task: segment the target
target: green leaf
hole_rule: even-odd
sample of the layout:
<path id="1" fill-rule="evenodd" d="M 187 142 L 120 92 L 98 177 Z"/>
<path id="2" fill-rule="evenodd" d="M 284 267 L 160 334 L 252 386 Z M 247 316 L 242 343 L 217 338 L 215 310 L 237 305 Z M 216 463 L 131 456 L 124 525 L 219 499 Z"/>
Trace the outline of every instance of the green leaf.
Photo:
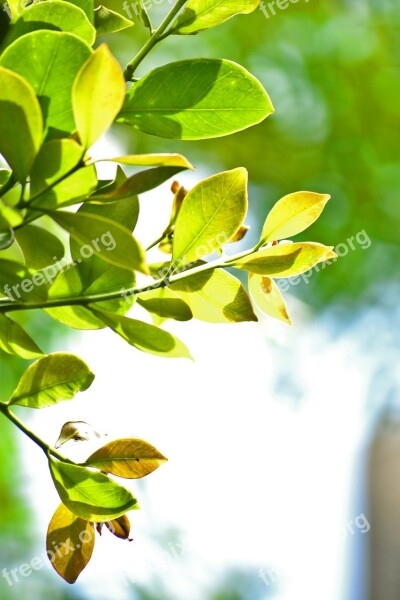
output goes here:
<path id="1" fill-rule="evenodd" d="M 75 81 L 72 93 L 72 98 L 74 113 L 79 135 L 83 146 L 87 149 L 108 130 L 121 108 L 125 97 L 126 85 L 121 67 L 111 53 L 107 45 L 103 44 L 95 51 L 82 68 Z"/>
<path id="2" fill-rule="evenodd" d="M 204 180 L 194 187 L 186 196 L 183 202 L 176 221 L 173 245 L 173 261 L 178 265 L 193 262 L 217 250 L 227 242 L 240 228 L 246 215 L 248 205 L 247 190 L 247 171 L 241 167 L 234 170 L 221 173 Z"/>
<path id="3" fill-rule="evenodd" d="M 117 518 L 133 509 L 138 509 L 137 501 L 130 492 L 103 474 L 95 472 L 81 466 L 60 462 L 50 457 L 49 462 L 50 470 L 54 484 L 61 499 L 68 509 L 76 515 L 88 521 L 100 522 Z"/>
<path id="4" fill-rule="evenodd" d="M 95 544 L 95 532 L 92 524 L 86 520 L 79 518 L 68 509 L 62 502 L 55 512 L 50 522 L 47 533 L 46 542 L 47 553 L 53 567 L 60 576 L 70 584 L 75 583 L 79 576 L 90 560 Z"/>
<path id="5" fill-rule="evenodd" d="M 43 352 L 21 326 L 6 315 L 0 314 L 0 348 L 8 354 L 15 355 L 27 360 L 35 359 L 43 355 Z"/>
<path id="6" fill-rule="evenodd" d="M 0 59 L 0 152 L 13 170 L 17 180 L 24 182 L 30 171 L 41 144 L 43 128 L 43 121 L 40 106 L 33 90 L 29 83 L 17 74 L 4 68 L 4 54 Z"/>
<path id="7" fill-rule="evenodd" d="M 10 178 L 12 173 L 10 170 L 6 169 L 1 169 L 0 167 L 0 189 L 8 182 Z"/>
<path id="8" fill-rule="evenodd" d="M 32 270 L 28 269 L 22 264 L 18 262 L 4 259 L 0 261 L 0 294 L 7 296 L 13 301 L 26 301 L 31 302 L 37 300 L 42 300 L 46 299 L 47 295 L 46 279 L 41 272 L 36 273 Z"/>
<path id="9" fill-rule="evenodd" d="M 44 144 L 39 153 L 32 169 L 31 180 L 30 200 L 31 206 L 42 208 L 55 208 L 72 205 L 87 199 L 96 187 L 98 183 L 96 171 L 94 165 L 78 167 L 82 162 L 84 151 L 82 147 L 73 140 L 68 139 L 53 140 Z"/>
<path id="10" fill-rule="evenodd" d="M 259 81 L 241 66 L 227 60 L 205 59 L 190 59 L 169 64 L 154 70 L 133 85 L 127 95 L 125 103 L 118 118 L 119 122 L 127 123 L 144 132 L 161 137 L 173 139 L 204 139 L 224 136 L 245 129 L 262 121 L 274 111 L 271 101 Z"/>
<path id="11" fill-rule="evenodd" d="M 220 25 L 232 17 L 239 14 L 248 14 L 254 11 L 259 4 L 259 0 L 241 0 L 237 1 L 227 0 L 189 0 L 184 10 L 173 24 L 172 28 L 168 30 L 169 34 L 189 35 L 196 34 L 204 30 Z"/>
<path id="12" fill-rule="evenodd" d="M 13 244 L 14 240 L 14 233 L 13 229 L 9 228 L 10 229 L 4 229 L 2 228 L 0 231 L 0 250 L 4 250 L 8 248 Z M 5 227 L 4 226 L 1 211 L 2 210 L 2 206 L 0 203 L 0 219 L 1 227 Z"/>
<path id="13" fill-rule="evenodd" d="M 68 2 L 57 0 L 47 0 L 37 4 L 33 4 L 25 9 L 17 19 L 12 23 L 3 45 L 8 46 L 17 39 L 33 31 L 46 29 L 71 33 L 91 45 L 95 42 L 96 31 L 83 11 L 79 8 Z"/>
<path id="14" fill-rule="evenodd" d="M 153 321 L 155 325 L 160 325 L 165 319 L 173 319 L 179 321 L 187 321 L 192 319 L 193 315 L 192 311 L 188 304 L 174 293 L 167 287 L 163 288 L 157 288 L 144 293 L 137 297 L 137 302 L 153 316 Z"/>
<path id="15" fill-rule="evenodd" d="M 251 297 L 255 304 L 264 314 L 284 322 L 291 326 L 291 321 L 287 311 L 286 305 L 279 288 L 275 281 L 269 277 L 259 275 L 250 273 L 249 276 L 249 290 Z"/>
<path id="16" fill-rule="evenodd" d="M 159 153 L 161 154 L 142 154 L 122 156 L 113 158 L 100 159 L 95 162 L 114 162 L 122 164 L 137 166 L 162 167 L 180 167 L 183 169 L 194 169 L 193 165 L 181 154 Z"/>
<path id="17" fill-rule="evenodd" d="M 303 242 L 301 243 L 287 243 L 274 246 L 256 252 L 244 258 L 233 261 L 228 265 L 254 273 L 271 276 L 275 278 L 287 278 L 302 274 L 312 268 L 317 264 L 326 260 L 337 257 L 332 248 L 320 244 L 309 242 Z"/>
<path id="18" fill-rule="evenodd" d="M 94 306 L 90 306 L 93 313 L 115 332 L 131 345 L 144 352 L 167 358 L 192 358 L 188 349 L 180 340 L 168 332 L 154 326 L 141 321 L 98 310 Z"/>
<path id="19" fill-rule="evenodd" d="M 106 35 L 132 27 L 134 23 L 120 14 L 104 6 L 100 6 L 94 11 L 95 19 L 95 26 L 97 31 L 97 35 Z"/>
<path id="20" fill-rule="evenodd" d="M 71 237 L 85 247 L 85 254 L 81 251 L 81 260 L 94 254 L 106 262 L 130 271 L 137 270 L 147 274 L 148 270 L 143 250 L 128 229 L 110 219 L 94 214 L 80 212 L 79 214 L 60 211 L 48 211 L 50 215 L 59 225 L 70 233 Z M 114 247 L 107 247 L 100 242 L 106 236 L 114 241 Z"/>
<path id="21" fill-rule="evenodd" d="M 18 210 L 7 204 L 0 199 L 0 227 L 1 229 L 10 227 L 11 228 L 15 227 L 19 225 L 23 222 L 23 218 L 22 214 Z"/>
<path id="22" fill-rule="evenodd" d="M 71 255 L 75 265 L 60 273 L 49 291 L 49 298 L 64 298 L 106 293 L 119 291 L 133 287 L 135 280 L 134 272 L 111 265 L 94 255 L 82 261 L 81 245 L 70 239 Z M 101 205 L 83 204 L 77 214 L 88 213 L 107 218 L 117 223 L 124 224 L 129 230 L 133 230 L 136 224 L 139 210 L 137 198 L 132 197 L 113 204 Z M 79 329 L 97 329 L 105 327 L 104 323 L 94 316 L 90 310 L 82 306 L 66 306 L 45 311 L 53 318 L 71 327 Z M 134 295 L 119 298 L 95 304 L 100 308 L 114 313 L 125 314 L 134 303 Z M 112 238 L 103 236 L 103 244 L 112 242 Z"/>
<path id="23" fill-rule="evenodd" d="M 140 22 L 151 32 L 153 31 L 153 29 L 147 10 L 146 4 L 146 0 L 137 0 L 137 1 L 136 5 L 133 5 L 136 14 Z"/>
<path id="24" fill-rule="evenodd" d="M 65 251 L 63 244 L 56 236 L 43 228 L 28 224 L 15 232 L 15 238 L 22 251 L 26 263 L 29 268 L 42 269 L 54 263 L 63 258 Z"/>
<path id="25" fill-rule="evenodd" d="M 324 208 L 331 196 L 326 194 L 319 194 L 311 192 L 298 192 L 287 195 L 277 202 L 272 209 L 269 214 L 264 225 L 261 237 L 262 242 L 265 243 L 292 237 L 305 230 L 318 219 Z"/>
<path id="26" fill-rule="evenodd" d="M 88 44 L 74 35 L 69 33 L 42 30 L 30 33 L 18 39 L 10 45 L 0 57 L 0 65 L 10 69 L 21 75 L 30 83 L 38 97 L 42 110 L 46 126 L 46 133 L 50 138 L 63 137 L 76 129 L 72 109 L 71 93 L 74 80 L 82 65 L 92 53 Z M 13 138 L 18 137 L 15 131 Z"/>
<path id="27" fill-rule="evenodd" d="M 240 281 L 224 270 L 217 269 L 213 271 L 206 271 L 193 275 L 169 285 L 170 291 L 176 294 L 188 304 L 193 314 L 194 318 L 211 323 L 224 323 L 258 321 L 252 308 L 251 303 L 246 291 Z"/>
<path id="28" fill-rule="evenodd" d="M 141 478 L 151 473 L 167 460 L 155 447 L 144 441 L 139 439 L 118 439 L 107 444 L 92 454 L 85 463 L 86 466 L 96 468 L 105 473 L 110 473 L 116 476 L 129 479 L 134 479 Z"/>
<path id="29" fill-rule="evenodd" d="M 42 408 L 51 406 L 61 401 L 71 400 L 77 392 L 88 390 L 94 379 L 94 375 L 83 361 L 75 355 L 64 353 L 54 353 L 40 359 L 28 367 L 21 378 L 9 401 L 9 405 L 18 405 L 33 408 Z"/>
<path id="30" fill-rule="evenodd" d="M 93 24 L 94 22 L 94 0 L 66 0 L 70 3 L 82 9 L 88 18 L 89 22 Z"/>

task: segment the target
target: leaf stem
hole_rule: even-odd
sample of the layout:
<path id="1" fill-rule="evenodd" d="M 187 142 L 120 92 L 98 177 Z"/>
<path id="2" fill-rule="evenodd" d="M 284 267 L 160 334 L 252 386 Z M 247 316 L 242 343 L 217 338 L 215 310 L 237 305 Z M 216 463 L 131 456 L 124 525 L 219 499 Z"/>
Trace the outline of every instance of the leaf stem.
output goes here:
<path id="1" fill-rule="evenodd" d="M 73 462 L 59 453 L 53 448 L 47 444 L 18 419 L 15 414 L 11 412 L 7 404 L 0 402 L 0 412 L 7 418 L 19 429 L 37 445 L 44 451 L 46 455 L 50 454 L 58 459 L 63 462 L 71 463 Z"/>
<path id="2" fill-rule="evenodd" d="M 134 73 L 139 65 L 156 44 L 163 39 L 165 33 L 169 26 L 173 21 L 179 12 L 189 0 L 178 0 L 174 6 L 156 30 L 152 34 L 148 40 L 137 54 L 128 64 L 124 73 L 126 81 L 132 81 Z"/>

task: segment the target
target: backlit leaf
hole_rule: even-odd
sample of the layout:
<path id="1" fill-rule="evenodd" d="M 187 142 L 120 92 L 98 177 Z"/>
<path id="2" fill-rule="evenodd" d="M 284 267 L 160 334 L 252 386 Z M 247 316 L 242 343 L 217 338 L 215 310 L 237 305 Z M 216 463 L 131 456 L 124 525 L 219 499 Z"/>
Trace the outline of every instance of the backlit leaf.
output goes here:
<path id="1" fill-rule="evenodd" d="M 0 65 L 18 73 L 28 81 L 37 95 L 41 106 L 48 136 L 52 138 L 63 137 L 76 129 L 73 116 L 71 96 L 72 86 L 78 72 L 91 53 L 91 49 L 88 44 L 74 35 L 69 33 L 45 30 L 39 30 L 23 36 L 11 44 L 0 57 Z M 18 138 L 16 131 L 12 138 Z"/>
<path id="2" fill-rule="evenodd" d="M 63 245 L 59 238 L 45 229 L 35 225 L 27 224 L 15 232 L 15 237 L 24 255 L 25 261 L 29 268 L 42 269 L 54 263 L 63 258 L 65 250 Z"/>
<path id="3" fill-rule="evenodd" d="M 86 520 L 80 518 L 73 514 L 62 502 L 55 512 L 50 522 L 47 533 L 46 546 L 49 559 L 53 567 L 60 576 L 66 581 L 71 584 L 75 582 L 90 560 L 94 548 L 95 540 L 95 532 L 92 524 Z"/>
<path id="4" fill-rule="evenodd" d="M 275 281 L 268 277 L 255 274 L 249 274 L 249 290 L 251 297 L 258 308 L 267 315 L 282 321 L 290 325 L 291 321 L 287 311 L 286 305 L 279 288 Z"/>
<path id="5" fill-rule="evenodd" d="M 274 246 L 256 252 L 244 258 L 232 262 L 230 265 L 254 273 L 271 276 L 275 278 L 287 278 L 302 274 L 312 268 L 317 264 L 326 260 L 336 257 L 336 253 L 332 252 L 332 247 L 328 247 L 320 244 L 309 242 L 301 243 L 287 243 Z"/>
<path id="6" fill-rule="evenodd" d="M 75 355 L 64 353 L 54 353 L 37 360 L 24 372 L 18 384 L 9 401 L 9 405 L 18 405 L 33 408 L 42 408 L 51 406 L 61 401 L 71 400 L 77 392 L 86 390 L 94 380 L 94 375 L 83 361 Z"/>
<path id="7" fill-rule="evenodd" d="M 91 467 L 95 467 L 103 472 L 112 474 L 123 478 L 134 479 L 143 477 L 154 471 L 163 463 L 168 461 L 155 447 L 144 441 L 139 439 L 118 439 L 107 444 L 95 452 L 86 460 L 85 465 Z"/>
<path id="8" fill-rule="evenodd" d="M 190 59 L 169 64 L 154 70 L 134 84 L 128 93 L 118 121 L 130 124 L 144 132 L 161 137 L 173 139 L 204 139 L 224 136 L 245 129 L 262 121 L 274 111 L 271 101 L 259 81 L 242 67 L 230 61 L 211 59 Z"/>
<path id="9" fill-rule="evenodd" d="M 223 246 L 240 228 L 246 215 L 248 203 L 247 194 L 247 171 L 242 168 L 218 174 L 202 181 L 191 190 L 184 199 L 176 221 L 173 245 L 173 260 L 177 265 L 189 263 L 209 254 Z"/>
<path id="10" fill-rule="evenodd" d="M 247 14 L 253 12 L 259 4 L 259 0 L 239 0 L 235 1 L 229 0 L 189 0 L 184 9 L 169 31 L 169 33 L 182 35 L 187 34 L 196 34 L 201 31 L 220 25 L 232 17 L 239 14 Z"/>
<path id="11" fill-rule="evenodd" d="M 180 340 L 170 333 L 164 330 L 141 321 L 103 311 L 99 311 L 92 304 L 91 309 L 96 316 L 131 345 L 144 352 L 167 358 L 192 358 L 188 349 Z"/>
<path id="12" fill-rule="evenodd" d="M 42 114 L 39 103 L 31 86 L 26 80 L 16 73 L 4 68 L 3 55 L 0 59 L 0 152 L 13 170 L 16 178 L 21 182 L 25 180 L 30 171 L 41 144 L 43 128 Z M 12 70 L 16 70 L 14 64 L 11 64 Z"/>
<path id="13" fill-rule="evenodd" d="M 264 243 L 289 238 L 307 229 L 312 223 L 318 219 L 331 195 L 308 192 L 297 192 L 284 197 L 276 203 L 270 212 L 264 225 L 261 237 Z"/>
<path id="14" fill-rule="evenodd" d="M 110 52 L 109 47 L 104 44 L 98 48 L 81 69 L 74 83 L 72 94 L 73 108 L 78 131 L 82 144 L 85 148 L 89 147 L 108 130 L 122 106 L 125 97 L 126 85 L 122 70 L 119 64 Z"/>
<path id="15" fill-rule="evenodd" d="M 134 23 L 119 13 L 114 11 L 107 7 L 103 6 L 99 6 L 94 10 L 95 24 L 97 35 L 105 35 L 123 30 L 132 27 Z"/>
<path id="16" fill-rule="evenodd" d="M 92 471 L 82 466 L 61 462 L 49 457 L 49 465 L 52 478 L 58 493 L 62 501 L 71 512 L 85 520 L 99 522 L 117 518 L 130 510 L 139 508 L 136 500 L 130 492 L 112 480 L 102 473 Z"/>
<path id="17" fill-rule="evenodd" d="M 33 340 L 18 323 L 14 321 L 6 315 L 0 314 L 0 348 L 8 354 L 15 355 L 27 360 L 37 358 L 43 355 L 42 351 Z"/>

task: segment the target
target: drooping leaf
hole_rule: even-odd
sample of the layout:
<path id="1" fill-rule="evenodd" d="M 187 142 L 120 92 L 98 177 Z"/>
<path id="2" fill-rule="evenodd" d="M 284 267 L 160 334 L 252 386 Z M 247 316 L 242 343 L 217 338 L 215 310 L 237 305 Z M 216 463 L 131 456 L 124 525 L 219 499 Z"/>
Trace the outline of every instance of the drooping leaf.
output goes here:
<path id="1" fill-rule="evenodd" d="M 183 202 L 176 221 L 173 245 L 173 261 L 178 265 L 196 261 L 218 249 L 228 241 L 240 228 L 246 215 L 248 203 L 247 192 L 247 171 L 242 168 L 218 174 L 202 181 L 187 194 Z"/>
<path id="2" fill-rule="evenodd" d="M 92 524 L 86 520 L 80 518 L 73 514 L 62 502 L 55 512 L 49 524 L 46 541 L 47 554 L 53 567 L 60 576 L 66 581 L 71 584 L 75 582 L 90 560 L 95 544 L 95 532 Z"/>
<path id="3" fill-rule="evenodd" d="M 187 321 L 193 318 L 193 314 L 189 304 L 179 297 L 168 287 L 158 288 L 143 293 L 137 298 L 137 302 L 152 315 L 154 324 L 158 325 L 167 319 L 173 319 L 179 321 Z"/>
<path id="4" fill-rule="evenodd" d="M 89 147 L 108 130 L 121 108 L 125 97 L 126 87 L 125 81 L 121 67 L 111 53 L 107 45 L 102 44 L 85 63 L 75 80 L 72 93 L 73 108 L 78 131 L 82 144 L 85 148 Z"/>
<path id="5" fill-rule="evenodd" d="M 52 138 L 63 137 L 76 129 L 72 109 L 71 93 L 74 80 L 82 65 L 91 54 L 91 49 L 88 44 L 74 35 L 69 33 L 45 30 L 39 30 L 23 36 L 11 44 L 0 57 L 0 65 L 18 73 L 28 81 L 37 95 L 42 109 L 48 137 Z M 15 132 L 13 138 L 18 137 Z"/>
<path id="6" fill-rule="evenodd" d="M 94 380 L 94 375 L 83 361 L 75 355 L 64 353 L 55 353 L 44 357 L 33 363 L 23 374 L 9 401 L 9 405 L 18 405 L 33 408 L 42 408 L 51 406 L 61 401 L 71 400 L 77 392 L 86 390 Z"/>
<path id="7" fill-rule="evenodd" d="M 244 258 L 232 262 L 229 266 L 233 266 L 250 272 L 262 275 L 267 275 L 276 278 L 287 278 L 302 274 L 312 268 L 317 264 L 336 256 L 332 251 L 332 247 L 328 247 L 320 244 L 309 242 L 304 242 L 300 243 L 287 243 L 274 246 L 256 252 Z"/>
<path id="8" fill-rule="evenodd" d="M 130 510 L 139 508 L 136 500 L 130 492 L 112 480 L 102 473 L 94 472 L 84 467 L 58 461 L 50 457 L 49 462 L 50 470 L 54 484 L 62 501 L 71 512 L 85 520 L 99 522 L 118 518 Z"/>
<path id="9" fill-rule="evenodd" d="M 192 59 L 169 64 L 154 70 L 133 85 L 129 91 L 118 121 L 132 125 L 144 132 L 161 137 L 173 139 L 204 139 L 224 136 L 245 129 L 262 121 L 274 111 L 271 101 L 259 81 L 242 67 L 230 61 L 211 59 Z"/>
<path id="10" fill-rule="evenodd" d="M 58 0 L 45 0 L 47 1 L 28 6 L 12 24 L 2 46 L 8 46 L 17 39 L 33 31 L 46 29 L 71 33 L 82 39 L 90 45 L 94 44 L 96 32 L 83 10 L 74 5 L 69 2 Z"/>
<path id="11" fill-rule="evenodd" d="M 86 460 L 85 465 L 89 467 L 94 467 L 106 473 L 110 473 L 116 476 L 129 479 L 134 479 L 143 477 L 151 473 L 167 460 L 155 447 L 144 441 L 139 439 L 118 439 L 107 444 L 95 452 Z"/>
<path id="12" fill-rule="evenodd" d="M 41 144 L 43 125 L 42 115 L 39 103 L 32 88 L 27 81 L 16 73 L 4 68 L 3 55 L 0 59 L 0 152 L 13 170 L 17 180 L 24 182 L 30 171 Z M 14 72 L 15 66 L 11 65 Z"/>
<path id="13" fill-rule="evenodd" d="M 42 269 L 54 263 L 63 258 L 65 251 L 64 247 L 59 238 L 45 229 L 35 225 L 27 224 L 15 232 L 15 237 L 21 249 L 28 267 L 36 269 Z"/>
<path id="14" fill-rule="evenodd" d="M 30 360 L 42 356 L 43 352 L 34 341 L 19 324 L 6 315 L 0 314 L 0 348 L 4 351 L 9 354 L 18 356 L 26 360 Z"/>
<path id="15" fill-rule="evenodd" d="M 121 186 L 110 192 L 102 194 L 98 193 L 92 198 L 93 202 L 99 203 L 114 202 L 135 195 L 140 195 L 157 187 L 178 173 L 187 168 L 179 166 L 169 167 L 158 167 L 142 171 L 128 178 Z"/>
<path id="16" fill-rule="evenodd" d="M 90 256 L 94 254 L 106 262 L 121 268 L 133 271 L 136 270 L 147 273 L 147 268 L 143 250 L 128 229 L 109 219 L 94 214 L 86 213 L 72 213 L 61 211 L 48 211 L 51 217 L 62 227 L 69 232 L 72 238 L 83 245 L 81 249 L 82 258 Z M 103 235 L 109 235 L 115 242 L 114 247 L 105 248 L 100 242 Z M 83 253 L 83 247 L 87 247 L 87 252 Z"/>
<path id="17" fill-rule="evenodd" d="M 131 345 L 144 352 L 167 358 L 192 358 L 188 349 L 180 340 L 170 333 L 164 330 L 141 321 L 103 311 L 98 310 L 91 304 L 91 309 L 96 316 Z"/>
<path id="18" fill-rule="evenodd" d="M 103 6 L 99 6 L 94 10 L 95 22 L 95 26 L 97 31 L 97 35 L 105 35 L 123 30 L 132 27 L 134 23 L 119 13 L 114 11 L 107 7 Z"/>
<path id="19" fill-rule="evenodd" d="M 261 236 L 261 240 L 265 243 L 288 238 L 298 234 L 308 228 L 312 223 L 318 219 L 331 195 L 309 192 L 299 192 L 287 195 L 277 202 L 270 212 L 265 222 Z"/>
<path id="20" fill-rule="evenodd" d="M 240 0 L 236 1 L 228 0 L 189 0 L 184 9 L 169 31 L 169 33 L 183 35 L 189 35 L 196 34 L 204 30 L 220 25 L 232 17 L 239 14 L 248 14 L 254 11 L 259 4 L 259 0 Z"/>
<path id="21" fill-rule="evenodd" d="M 246 291 L 240 281 L 225 270 L 217 269 L 213 271 L 204 271 L 169 285 L 170 291 L 176 294 L 188 304 L 195 318 L 206 322 L 219 323 L 257 321 L 257 318 L 252 308 L 251 303 Z"/>
<path id="22" fill-rule="evenodd" d="M 249 276 L 249 289 L 250 295 L 257 307 L 264 313 L 269 316 L 282 321 L 290 325 L 291 321 L 287 311 L 286 305 L 279 288 L 275 281 L 269 277 L 259 275 L 251 273 Z"/>

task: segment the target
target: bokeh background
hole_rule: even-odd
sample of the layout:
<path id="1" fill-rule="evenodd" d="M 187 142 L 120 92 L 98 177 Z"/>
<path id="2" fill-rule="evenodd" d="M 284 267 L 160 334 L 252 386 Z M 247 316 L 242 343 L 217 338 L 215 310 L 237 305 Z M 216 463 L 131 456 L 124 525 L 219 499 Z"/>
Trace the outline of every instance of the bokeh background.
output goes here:
<path id="1" fill-rule="evenodd" d="M 184 153 L 197 167 L 196 173 L 179 177 L 187 187 L 209 174 L 243 165 L 249 170 L 251 207 L 247 245 L 256 240 L 268 209 L 283 195 L 303 188 L 333 195 L 322 218 L 302 238 L 341 247 L 342 258 L 308 279 L 290 287 L 287 297 L 294 324 L 292 329 L 264 318 L 256 325 L 211 326 L 201 323 L 166 325 L 192 348 L 196 363 L 172 362 L 141 354 L 106 332 L 72 333 L 41 315 L 19 316 L 47 350 L 72 350 L 86 359 L 98 377 L 92 389 L 72 402 L 34 414 L 19 412 L 44 438 L 53 443 L 66 420 L 87 420 L 111 437 L 133 436 L 148 439 L 170 458 L 168 463 L 152 476 L 133 485 L 143 509 L 132 514 L 134 543 L 128 544 L 104 534 L 97 544 L 93 560 L 74 587 L 64 583 L 47 567 L 10 585 L 0 576 L 0 597 L 5 600 L 23 598 L 61 600 L 301 600 L 397 600 L 400 596 L 400 534 L 399 261 L 400 8 L 398 0 L 302 0 L 283 9 L 237 18 L 221 27 L 196 36 L 168 39 L 140 66 L 141 73 L 172 60 L 201 56 L 224 57 L 243 64 L 264 83 L 277 112 L 258 127 L 227 138 L 198 142 L 177 142 L 158 139 L 118 126 L 98 145 L 97 154 L 175 151 Z M 41 452 L 5 422 L 0 423 L 0 571 L 19 567 L 44 553 L 45 528 L 58 503 Z M 143 197 L 139 236 L 145 243 L 155 238 L 167 220 L 171 197 L 167 186 Z M 124 65 L 143 43 L 146 34 L 139 26 L 106 40 Z M 1 396 L 6 398 L 26 365 L 0 354 Z M 150 13 L 156 23 L 168 8 L 168 1 L 155 3 Z M 83 459 L 91 450 L 76 444 L 68 452 Z M 122 12 L 122 1 L 109 0 L 108 5 Z"/>

